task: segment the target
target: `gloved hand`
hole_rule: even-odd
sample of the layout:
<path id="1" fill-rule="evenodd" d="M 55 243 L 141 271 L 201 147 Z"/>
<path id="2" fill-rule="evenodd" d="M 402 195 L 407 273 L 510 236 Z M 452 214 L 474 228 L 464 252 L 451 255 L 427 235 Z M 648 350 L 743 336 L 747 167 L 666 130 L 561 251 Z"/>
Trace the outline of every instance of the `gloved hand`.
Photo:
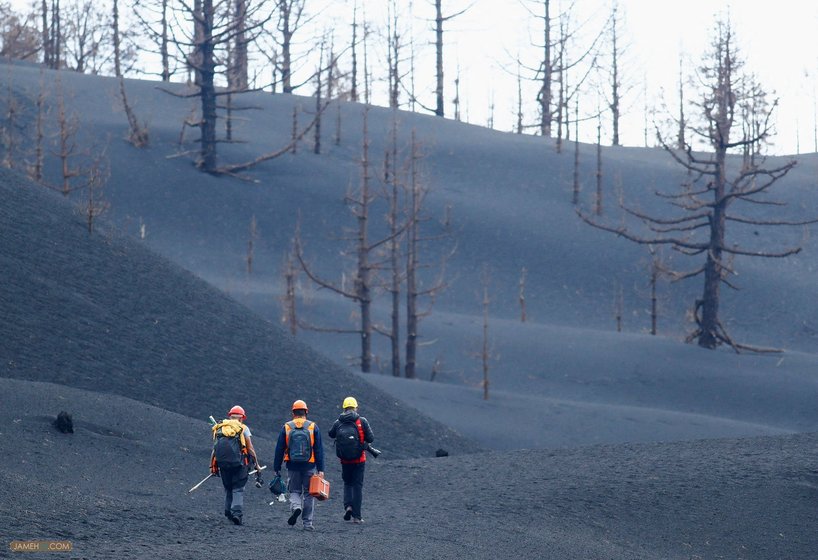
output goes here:
<path id="1" fill-rule="evenodd" d="M 256 488 L 261 488 L 264 483 L 263 479 L 260 475 L 260 474 L 256 476 L 255 484 Z"/>

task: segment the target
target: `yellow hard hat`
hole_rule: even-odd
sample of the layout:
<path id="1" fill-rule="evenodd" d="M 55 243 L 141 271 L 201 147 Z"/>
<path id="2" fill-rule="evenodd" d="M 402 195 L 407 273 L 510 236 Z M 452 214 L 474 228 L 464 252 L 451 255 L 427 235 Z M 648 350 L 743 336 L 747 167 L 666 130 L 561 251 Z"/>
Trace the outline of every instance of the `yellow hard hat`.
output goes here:
<path id="1" fill-rule="evenodd" d="M 292 406 L 292 411 L 301 410 L 308 411 L 308 409 L 307 405 L 304 401 L 299 399 L 294 402 Z"/>
<path id="2" fill-rule="evenodd" d="M 342 408 L 346 409 L 349 408 L 357 408 L 358 406 L 357 400 L 354 397 L 350 396 L 344 399 L 343 403 Z"/>

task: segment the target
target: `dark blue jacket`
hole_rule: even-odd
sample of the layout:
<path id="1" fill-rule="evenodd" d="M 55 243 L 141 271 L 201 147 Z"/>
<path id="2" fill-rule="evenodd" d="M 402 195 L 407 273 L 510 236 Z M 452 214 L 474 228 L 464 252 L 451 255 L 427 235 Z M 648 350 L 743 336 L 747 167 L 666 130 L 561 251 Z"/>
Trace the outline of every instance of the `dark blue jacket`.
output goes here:
<path id="1" fill-rule="evenodd" d="M 298 470 L 305 471 L 315 467 L 318 472 L 324 472 L 324 454 L 321 433 L 317 424 L 315 422 L 313 451 L 315 463 L 304 462 L 306 463 L 287 461 L 286 465 L 288 470 Z M 284 456 L 287 449 L 286 438 L 286 428 L 283 424 L 277 442 L 275 450 L 274 465 L 274 472 L 280 472 L 284 460 Z"/>

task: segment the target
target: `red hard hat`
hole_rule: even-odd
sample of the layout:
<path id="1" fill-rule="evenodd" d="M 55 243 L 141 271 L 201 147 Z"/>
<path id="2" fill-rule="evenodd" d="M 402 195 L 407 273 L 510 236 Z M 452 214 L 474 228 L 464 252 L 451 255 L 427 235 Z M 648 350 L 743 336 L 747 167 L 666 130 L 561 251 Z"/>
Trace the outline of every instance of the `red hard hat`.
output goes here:
<path id="1" fill-rule="evenodd" d="M 292 411 L 301 410 L 308 411 L 308 409 L 307 405 L 305 401 L 299 399 L 294 402 L 292 406 Z"/>
<path id="2" fill-rule="evenodd" d="M 241 419 L 246 419 L 246 415 L 244 409 L 240 406 L 237 405 L 232 407 L 228 413 L 228 417 L 234 415 L 239 415 L 243 418 Z"/>

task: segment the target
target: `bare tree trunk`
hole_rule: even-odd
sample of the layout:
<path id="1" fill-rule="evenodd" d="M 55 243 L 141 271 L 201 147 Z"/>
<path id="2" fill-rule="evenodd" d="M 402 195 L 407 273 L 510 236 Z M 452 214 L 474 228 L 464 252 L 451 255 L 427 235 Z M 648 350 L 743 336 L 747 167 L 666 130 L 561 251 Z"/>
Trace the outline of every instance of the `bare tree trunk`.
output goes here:
<path id="1" fill-rule="evenodd" d="M 657 258 L 655 254 L 652 254 L 650 285 L 651 295 L 651 335 L 657 335 L 658 309 L 657 284 L 661 269 Z"/>
<path id="2" fill-rule="evenodd" d="M 293 106 L 292 125 L 291 153 L 294 155 L 297 153 L 298 135 L 298 106 Z"/>
<path id="3" fill-rule="evenodd" d="M 455 95 L 453 103 L 454 105 L 454 117 L 455 121 L 459 122 L 461 121 L 460 104 L 460 92 L 459 88 L 460 82 L 460 73 L 458 67 L 458 73 L 456 77 L 454 82 L 455 86 Z"/>
<path id="4" fill-rule="evenodd" d="M 124 109 L 129 125 L 128 141 L 135 147 L 140 148 L 147 146 L 149 143 L 149 133 L 146 125 L 140 124 L 128 100 L 125 88 L 124 80 L 121 76 L 119 79 L 120 91 Z"/>
<path id="5" fill-rule="evenodd" d="M 350 99 L 353 103 L 358 101 L 358 85 L 357 81 L 358 73 L 357 50 L 357 34 L 358 30 L 357 15 L 357 0 L 354 5 L 353 12 L 352 37 L 351 52 L 352 65 L 351 70 L 351 84 Z"/>
<path id="6" fill-rule="evenodd" d="M 371 265 L 369 261 L 369 254 L 370 250 L 368 232 L 370 193 L 369 145 L 370 141 L 368 129 L 368 108 L 364 113 L 362 160 L 361 165 L 362 170 L 361 189 L 357 218 L 358 222 L 358 233 L 357 246 L 358 260 L 355 292 L 359 303 L 361 318 L 361 371 L 367 373 L 371 371 L 372 354 L 371 349 L 372 320 L 371 315 Z"/>
<path id="7" fill-rule="evenodd" d="M 322 95 L 323 89 L 322 76 L 324 60 L 324 43 L 322 43 L 320 51 L 319 64 L 316 75 L 316 118 L 313 131 L 314 131 L 314 143 L 313 152 L 317 155 L 321 153 L 321 119 L 323 111 L 322 110 Z"/>
<path id="8" fill-rule="evenodd" d="M 577 97 L 575 112 L 575 128 L 574 151 L 573 181 L 572 200 L 572 204 L 576 207 L 579 203 L 579 198 L 581 186 L 579 176 L 579 169 L 580 155 L 578 135 L 579 131 L 579 101 Z"/>
<path id="9" fill-rule="evenodd" d="M 283 303 L 284 313 L 283 322 L 287 325 L 290 332 L 294 337 L 297 333 L 298 323 L 296 305 L 296 293 L 297 271 L 294 265 L 292 253 L 288 252 L 284 269 L 285 285 L 285 294 L 283 298 Z"/>
<path id="10" fill-rule="evenodd" d="M 48 68 L 52 67 L 51 35 L 49 31 L 48 16 L 48 5 L 47 0 L 42 0 L 41 5 L 41 20 L 42 24 L 41 37 L 43 53 L 43 64 Z"/>
<path id="11" fill-rule="evenodd" d="M 443 26 L 444 18 L 442 12 L 442 0 L 435 0 L 435 4 L 436 16 L 435 23 L 436 67 L 436 103 L 435 116 L 444 117 L 444 80 L 443 57 Z"/>
<path id="12" fill-rule="evenodd" d="M 5 155 L 3 162 L 3 166 L 7 168 L 11 168 L 15 167 L 15 152 L 17 148 L 17 135 L 16 133 L 18 125 L 17 121 L 18 103 L 12 87 L 12 66 L 9 64 L 8 69 L 6 111 L 6 123 L 3 129 L 4 133 Z"/>
<path id="13" fill-rule="evenodd" d="M 483 400 L 489 400 L 489 369 L 490 353 L 488 333 L 489 323 L 489 307 L 490 301 L 488 291 L 488 273 L 484 271 L 483 288 L 483 298 L 482 303 L 483 311 L 482 342 L 481 358 L 483 378 L 482 384 L 483 390 Z"/>
<path id="14" fill-rule="evenodd" d="M 168 23 L 167 11 L 168 9 L 168 0 L 162 0 L 161 17 L 161 40 L 160 49 L 162 68 L 162 72 L 161 76 L 163 82 L 170 82 L 169 46 Z"/>
<path id="15" fill-rule="evenodd" d="M 684 110 L 684 94 L 683 71 L 683 62 L 680 57 L 679 66 L 679 113 L 677 141 L 677 148 L 680 150 L 684 150 L 686 145 L 685 132 L 687 125 Z"/>
<path id="16" fill-rule="evenodd" d="M 247 0 L 235 0 L 234 26 L 235 30 L 234 32 L 235 36 L 232 44 L 233 57 L 228 74 L 229 86 L 232 90 L 241 91 L 248 89 L 248 42 L 246 34 L 246 30 Z"/>
<path id="17" fill-rule="evenodd" d="M 524 130 L 523 117 L 522 83 L 521 68 L 520 59 L 518 55 L 517 64 L 517 111 L 516 134 L 523 134 Z"/>
<path id="18" fill-rule="evenodd" d="M 293 31 L 290 26 L 291 10 L 291 2 L 284 1 L 279 3 L 281 12 L 282 50 L 282 64 L 281 69 L 283 93 L 287 94 L 292 93 L 293 89 L 291 81 L 292 77 L 292 55 L 291 51 Z"/>
<path id="19" fill-rule="evenodd" d="M 214 82 L 215 70 L 214 45 L 212 36 L 214 16 L 213 0 L 202 0 L 202 10 L 200 14 L 200 21 L 202 42 L 199 46 L 200 61 L 199 74 L 201 79 L 200 92 L 202 106 L 201 137 L 201 151 L 199 165 L 205 172 L 214 173 L 217 166 L 216 133 L 217 111 L 216 92 Z"/>
<path id="20" fill-rule="evenodd" d="M 398 30 L 398 13 L 397 2 L 394 0 L 390 0 L 388 5 L 387 38 L 388 45 L 387 54 L 389 98 L 389 107 L 393 109 L 399 107 L 400 77 L 399 69 L 400 55 L 400 38 Z"/>
<path id="21" fill-rule="evenodd" d="M 611 22 L 612 40 L 612 57 L 611 80 L 612 94 L 610 106 L 612 118 L 612 125 L 613 129 L 612 138 L 612 146 L 620 146 L 620 141 L 619 127 L 620 121 L 620 106 L 621 102 L 620 98 L 619 51 L 617 27 L 619 21 L 617 16 L 618 6 L 615 2 L 614 4 Z"/>
<path id="22" fill-rule="evenodd" d="M 542 136 L 547 137 L 551 136 L 552 115 L 551 111 L 552 97 L 552 76 L 553 70 L 552 59 L 550 4 L 550 0 L 543 0 L 544 18 L 543 16 L 544 28 L 543 61 L 542 62 L 542 85 L 538 96 L 541 112 L 541 125 L 540 127 Z"/>
<path id="23" fill-rule="evenodd" d="M 594 213 L 598 216 L 602 216 L 603 208 L 602 166 L 601 132 L 601 119 L 598 118 L 597 135 L 597 150 L 596 183 L 596 193 Z"/>
<path id="24" fill-rule="evenodd" d="M 409 220 L 407 230 L 406 255 L 406 267 L 405 271 L 407 296 L 406 301 L 407 311 L 405 378 L 416 378 L 417 343 L 419 322 L 418 299 L 419 291 L 417 283 L 419 226 L 418 220 L 420 209 L 420 187 L 417 166 L 418 155 L 414 130 L 413 129 L 410 162 L 409 207 Z"/>
<path id="25" fill-rule="evenodd" d="M 52 30 L 51 34 L 52 54 L 52 69 L 58 69 L 61 67 L 62 38 L 61 23 L 61 13 L 59 0 L 52 0 Z"/>
<path id="26" fill-rule="evenodd" d="M 250 229 L 248 241 L 248 247 L 246 260 L 247 264 L 247 271 L 248 275 L 251 275 L 253 270 L 254 254 L 254 249 L 255 241 L 258 236 L 256 216 L 252 214 L 250 225 Z"/>
<path id="27" fill-rule="evenodd" d="M 391 282 L 389 288 L 391 299 L 391 328 L 389 334 L 391 350 L 391 364 L 392 376 L 401 377 L 400 318 L 401 290 L 402 278 L 400 263 L 400 230 L 401 226 L 399 212 L 400 186 L 397 174 L 397 159 L 398 155 L 397 140 L 397 114 L 393 112 L 391 147 L 387 152 L 385 183 L 391 187 L 389 203 L 389 221 L 390 231 L 389 254 L 391 273 Z"/>
<path id="28" fill-rule="evenodd" d="M 119 28 L 119 17 L 118 0 L 113 0 L 113 7 L 112 28 L 114 52 L 114 57 L 115 77 L 122 77 L 121 66 L 121 50 Z"/>
<path id="29" fill-rule="evenodd" d="M 31 178 L 39 183 L 43 181 L 44 151 L 43 145 L 44 141 L 45 93 L 46 95 L 44 76 L 41 69 L 40 87 L 40 91 L 37 98 L 36 105 L 37 112 L 36 116 L 35 133 L 35 150 L 34 163 L 31 168 L 30 173 Z"/>

